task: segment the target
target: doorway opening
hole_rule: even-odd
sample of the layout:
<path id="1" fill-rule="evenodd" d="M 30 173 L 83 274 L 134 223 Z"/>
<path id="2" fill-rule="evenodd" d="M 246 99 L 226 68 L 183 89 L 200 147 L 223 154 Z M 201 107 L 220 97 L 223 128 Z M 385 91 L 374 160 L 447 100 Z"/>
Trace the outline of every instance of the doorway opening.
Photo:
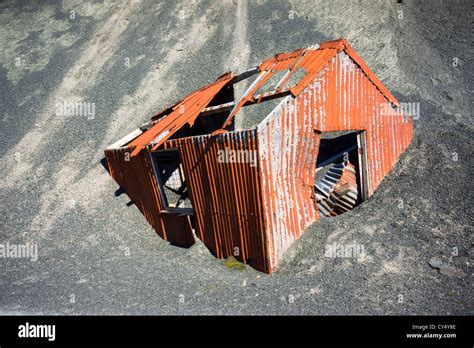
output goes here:
<path id="1" fill-rule="evenodd" d="M 363 201 L 365 196 L 362 186 L 365 174 L 363 162 L 361 155 L 363 152 L 363 147 L 360 140 L 360 131 L 345 131 L 343 132 L 329 132 L 321 133 L 321 137 L 315 175 L 314 184 L 316 200 L 320 216 L 336 216 L 351 210 Z"/>

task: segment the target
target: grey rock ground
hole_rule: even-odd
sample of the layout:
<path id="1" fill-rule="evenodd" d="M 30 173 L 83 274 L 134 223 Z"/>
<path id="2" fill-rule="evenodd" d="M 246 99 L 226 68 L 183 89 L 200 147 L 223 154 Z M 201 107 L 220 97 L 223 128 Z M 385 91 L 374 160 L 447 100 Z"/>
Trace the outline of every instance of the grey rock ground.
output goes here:
<path id="1" fill-rule="evenodd" d="M 1 194 L 0 243 L 38 243 L 39 261 L 9 258 L 0 259 L 0 314 L 463 314 L 473 314 L 472 277 L 472 132 L 472 6 L 469 1 L 403 1 L 402 6 L 393 1 L 242 1 L 124 2 L 84 3 L 80 1 L 40 4 L 0 3 L 1 157 Z M 115 197 L 116 184 L 100 165 L 104 148 L 148 119 L 151 114 L 231 68 L 245 69 L 278 52 L 344 36 L 399 100 L 421 103 L 421 117 L 416 121 L 414 141 L 371 199 L 349 213 L 317 222 L 289 249 L 278 271 L 270 277 L 247 267 L 243 270 L 226 268 L 223 260 L 215 259 L 200 242 L 189 249 L 175 248 L 158 237 L 125 195 Z M 95 119 L 78 116 L 57 116 L 54 109 L 64 100 L 95 102 Z M 333 243 L 364 245 L 363 259 L 325 258 L 324 246 Z M 430 267 L 429 260 L 434 257 L 465 274 L 461 277 L 449 277 Z M 244 114 L 238 121 L 241 126 L 252 125 L 252 114 Z"/>

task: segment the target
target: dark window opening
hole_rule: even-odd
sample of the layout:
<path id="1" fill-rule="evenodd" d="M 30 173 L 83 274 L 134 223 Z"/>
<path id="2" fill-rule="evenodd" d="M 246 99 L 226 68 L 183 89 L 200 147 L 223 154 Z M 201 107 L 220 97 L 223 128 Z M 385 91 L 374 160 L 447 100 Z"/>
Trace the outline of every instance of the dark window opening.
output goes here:
<path id="1" fill-rule="evenodd" d="M 181 162 L 178 150 L 172 149 L 162 150 L 152 153 L 158 184 L 160 188 L 164 202 L 166 208 L 192 208 Z"/>

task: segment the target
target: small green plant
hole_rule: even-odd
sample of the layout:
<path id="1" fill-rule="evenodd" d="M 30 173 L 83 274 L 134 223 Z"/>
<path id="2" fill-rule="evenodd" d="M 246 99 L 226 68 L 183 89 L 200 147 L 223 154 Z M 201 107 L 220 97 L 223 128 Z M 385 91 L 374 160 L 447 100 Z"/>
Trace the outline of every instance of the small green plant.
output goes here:
<path id="1" fill-rule="evenodd" d="M 237 260 L 232 256 L 230 256 L 226 259 L 225 263 L 226 267 L 237 270 L 241 271 L 242 270 L 245 268 L 245 265 Z"/>

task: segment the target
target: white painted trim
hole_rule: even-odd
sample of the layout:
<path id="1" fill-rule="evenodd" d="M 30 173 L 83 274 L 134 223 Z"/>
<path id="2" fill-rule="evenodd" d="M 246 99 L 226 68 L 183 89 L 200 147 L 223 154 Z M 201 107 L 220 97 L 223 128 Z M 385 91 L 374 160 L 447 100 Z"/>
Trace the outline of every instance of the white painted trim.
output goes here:
<path id="1" fill-rule="evenodd" d="M 110 150 L 117 149 L 122 147 L 126 144 L 133 140 L 143 133 L 138 127 L 137 129 L 133 131 L 114 143 L 106 148 L 106 150 Z"/>

